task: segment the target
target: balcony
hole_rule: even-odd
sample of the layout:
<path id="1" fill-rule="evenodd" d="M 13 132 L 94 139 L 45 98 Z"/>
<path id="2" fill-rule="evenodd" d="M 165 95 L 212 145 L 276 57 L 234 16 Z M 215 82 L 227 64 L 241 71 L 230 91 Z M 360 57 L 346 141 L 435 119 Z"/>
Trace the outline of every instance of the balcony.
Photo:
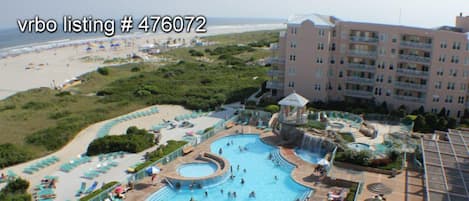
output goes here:
<path id="1" fill-rule="evenodd" d="M 280 58 L 276 57 L 271 57 L 270 59 L 270 63 L 273 64 L 285 64 L 285 59 Z"/>
<path id="2" fill-rule="evenodd" d="M 364 98 L 369 99 L 373 98 L 373 92 L 369 91 L 360 90 L 356 90 L 346 89 L 344 95 L 347 96 L 359 98 Z"/>
<path id="3" fill-rule="evenodd" d="M 375 57 L 377 56 L 377 52 L 375 51 L 368 51 L 352 49 L 350 51 L 349 49 L 349 54 L 353 56 L 358 56 L 371 57 Z"/>
<path id="4" fill-rule="evenodd" d="M 373 85 L 375 81 L 374 79 L 370 78 L 359 77 L 355 77 L 351 76 L 352 77 L 347 77 L 347 82 L 350 82 L 360 84 L 364 84 Z"/>
<path id="5" fill-rule="evenodd" d="M 414 48 L 425 49 L 430 49 L 432 48 L 432 44 L 430 43 L 424 43 L 408 41 L 401 41 L 400 45 L 406 47 Z"/>
<path id="6" fill-rule="evenodd" d="M 400 56 L 399 54 L 399 58 L 402 60 L 405 60 L 417 62 L 422 63 L 429 63 L 431 62 L 431 58 L 429 57 L 424 57 L 420 56 L 410 55 L 401 54 Z"/>
<path id="7" fill-rule="evenodd" d="M 408 96 L 398 95 L 394 95 L 394 98 L 398 100 L 408 101 L 410 102 L 414 102 L 423 103 L 425 101 L 425 97 L 420 97 Z"/>
<path id="8" fill-rule="evenodd" d="M 421 91 L 426 91 L 427 87 L 427 85 L 416 84 L 412 83 L 402 82 L 397 81 L 394 83 L 396 87 L 405 89 L 409 89 Z"/>
<path id="9" fill-rule="evenodd" d="M 279 81 L 267 81 L 266 88 L 271 89 L 283 89 L 283 83 Z"/>
<path id="10" fill-rule="evenodd" d="M 416 70 L 401 68 L 397 68 L 396 71 L 398 73 L 407 75 L 424 76 L 428 76 L 429 74 L 429 72 L 427 71 Z"/>
<path id="11" fill-rule="evenodd" d="M 372 37 L 356 36 L 350 36 L 350 40 L 354 42 L 363 42 L 372 43 L 376 43 L 378 42 L 378 38 Z"/>
<path id="12" fill-rule="evenodd" d="M 279 48 L 279 47 L 278 43 L 271 43 L 270 46 L 270 50 L 278 50 Z"/>
<path id="13" fill-rule="evenodd" d="M 361 64 L 357 63 L 350 63 L 347 65 L 351 68 L 361 70 L 374 72 L 376 68 L 375 67 L 374 65 Z"/>
<path id="14" fill-rule="evenodd" d="M 284 76 L 284 72 L 280 70 L 278 70 L 270 69 L 267 73 L 268 76 L 275 77 L 282 77 Z"/>

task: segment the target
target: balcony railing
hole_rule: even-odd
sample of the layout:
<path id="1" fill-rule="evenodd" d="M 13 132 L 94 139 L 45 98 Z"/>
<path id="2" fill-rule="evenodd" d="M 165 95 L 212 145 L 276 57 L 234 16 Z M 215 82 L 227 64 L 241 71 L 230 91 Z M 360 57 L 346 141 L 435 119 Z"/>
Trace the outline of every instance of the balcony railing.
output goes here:
<path id="1" fill-rule="evenodd" d="M 351 82 L 361 84 L 372 84 L 376 81 L 375 80 L 371 78 L 355 77 L 347 77 L 347 82 Z"/>
<path id="2" fill-rule="evenodd" d="M 353 49 L 349 50 L 349 52 L 350 55 L 358 56 L 375 57 L 377 56 L 377 52 L 376 51 L 372 51 L 356 50 Z"/>
<path id="3" fill-rule="evenodd" d="M 431 59 L 430 57 L 426 57 L 411 55 L 402 54 L 398 56 L 401 60 L 405 60 L 418 62 L 423 63 L 430 63 Z"/>
<path id="4" fill-rule="evenodd" d="M 280 58 L 276 57 L 271 57 L 270 60 L 271 63 L 274 64 L 285 64 L 285 59 Z"/>
<path id="5" fill-rule="evenodd" d="M 372 37 L 356 36 L 350 36 L 350 40 L 356 42 L 367 42 L 374 43 L 378 42 L 378 38 Z"/>
<path id="6" fill-rule="evenodd" d="M 375 71 L 375 69 L 376 69 L 374 65 L 361 64 L 355 63 L 349 63 L 348 66 L 355 69 L 370 71 Z"/>
<path id="7" fill-rule="evenodd" d="M 369 99 L 373 98 L 373 92 L 369 91 L 360 90 L 356 90 L 346 89 L 345 92 L 345 96 L 356 97 L 361 98 L 365 98 Z"/>
<path id="8" fill-rule="evenodd" d="M 401 41 L 401 43 L 400 43 L 402 46 L 414 48 L 426 49 L 430 49 L 432 48 L 432 44 L 430 43 L 410 42 L 412 41 Z"/>
<path id="9" fill-rule="evenodd" d="M 408 96 L 398 95 L 394 95 L 394 98 L 400 100 L 408 101 L 413 102 L 417 102 L 421 103 L 425 101 L 425 97 L 420 97 Z"/>
<path id="10" fill-rule="evenodd" d="M 421 91 L 425 91 L 427 87 L 427 85 L 418 84 L 403 82 L 396 81 L 395 84 L 396 87 L 401 88 L 408 89 L 412 89 Z"/>
<path id="11" fill-rule="evenodd" d="M 429 72 L 427 71 L 415 70 L 402 68 L 398 68 L 397 67 L 396 72 L 403 74 L 410 75 L 424 76 L 428 76 L 429 74 Z"/>
<path id="12" fill-rule="evenodd" d="M 279 77 L 284 76 L 284 72 L 280 70 L 274 70 L 272 69 L 267 72 L 268 76 L 275 77 Z"/>
<path id="13" fill-rule="evenodd" d="M 282 83 L 278 81 L 268 81 L 266 85 L 266 88 L 271 89 L 283 89 L 283 83 Z"/>
<path id="14" fill-rule="evenodd" d="M 271 42 L 270 47 L 271 50 L 275 50 L 279 49 L 279 44 L 277 43 L 272 43 Z"/>

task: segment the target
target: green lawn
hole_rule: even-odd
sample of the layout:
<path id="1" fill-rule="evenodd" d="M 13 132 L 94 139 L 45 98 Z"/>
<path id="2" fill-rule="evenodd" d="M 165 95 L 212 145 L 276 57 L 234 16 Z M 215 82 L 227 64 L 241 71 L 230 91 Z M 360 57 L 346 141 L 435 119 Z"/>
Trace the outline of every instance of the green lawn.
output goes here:
<path id="1" fill-rule="evenodd" d="M 247 66 L 247 61 L 260 59 L 270 55 L 271 51 L 264 47 L 254 47 L 252 51 L 239 52 L 230 56 L 239 60 L 242 64 L 226 65 L 227 61 L 223 59 L 218 59 L 219 55 L 209 55 L 205 50 L 229 45 L 246 44 L 259 40 L 275 41 L 279 32 L 267 31 L 209 37 L 205 39 L 217 44 L 208 47 L 182 48 L 163 53 L 159 57 L 169 58 L 168 62 L 158 63 L 133 63 L 109 68 L 109 75 L 103 75 L 96 72 L 92 72 L 82 76 L 84 83 L 69 89 L 70 95 L 46 88 L 35 89 L 19 93 L 4 100 L 0 101 L 0 136 L 2 144 L 9 143 L 22 150 L 27 151 L 31 157 L 38 157 L 57 150 L 69 141 L 82 129 L 93 123 L 115 117 L 154 104 L 179 104 L 192 109 L 212 109 L 221 103 L 242 100 L 248 95 L 256 91 L 267 78 L 266 73 L 268 68 L 251 64 Z M 190 49 L 195 49 L 204 53 L 205 61 L 189 54 Z M 19 161 L 9 163 L 4 155 L 0 154 L 0 160 L 10 165 Z M 97 92 L 103 96 L 96 96 Z"/>

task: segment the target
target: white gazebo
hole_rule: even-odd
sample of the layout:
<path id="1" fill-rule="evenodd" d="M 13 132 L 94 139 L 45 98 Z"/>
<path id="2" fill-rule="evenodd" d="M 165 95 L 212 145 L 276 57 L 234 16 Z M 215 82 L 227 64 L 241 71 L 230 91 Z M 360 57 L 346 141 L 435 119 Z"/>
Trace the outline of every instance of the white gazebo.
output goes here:
<path id="1" fill-rule="evenodd" d="M 281 123 L 291 124 L 295 125 L 299 125 L 306 124 L 307 122 L 306 104 L 310 101 L 309 100 L 300 95 L 295 92 L 293 92 L 293 93 L 289 95 L 281 100 L 277 103 L 281 106 L 279 115 L 279 119 Z"/>

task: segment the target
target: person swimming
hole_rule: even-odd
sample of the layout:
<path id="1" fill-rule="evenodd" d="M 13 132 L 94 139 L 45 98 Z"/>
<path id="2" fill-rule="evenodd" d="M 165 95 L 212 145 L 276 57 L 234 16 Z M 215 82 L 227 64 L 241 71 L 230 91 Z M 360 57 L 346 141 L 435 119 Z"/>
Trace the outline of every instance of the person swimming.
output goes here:
<path id="1" fill-rule="evenodd" d="M 208 197 L 208 191 L 205 191 L 204 195 L 205 193 L 205 197 Z"/>
<path id="2" fill-rule="evenodd" d="M 245 182 L 245 181 L 242 177 L 241 179 L 241 184 L 244 184 Z"/>
<path id="3" fill-rule="evenodd" d="M 223 152 L 222 148 L 221 147 L 218 152 L 220 156 Z"/>
<path id="4" fill-rule="evenodd" d="M 251 191 L 249 195 L 249 198 L 255 198 L 256 196 L 255 195 L 255 191 Z"/>

